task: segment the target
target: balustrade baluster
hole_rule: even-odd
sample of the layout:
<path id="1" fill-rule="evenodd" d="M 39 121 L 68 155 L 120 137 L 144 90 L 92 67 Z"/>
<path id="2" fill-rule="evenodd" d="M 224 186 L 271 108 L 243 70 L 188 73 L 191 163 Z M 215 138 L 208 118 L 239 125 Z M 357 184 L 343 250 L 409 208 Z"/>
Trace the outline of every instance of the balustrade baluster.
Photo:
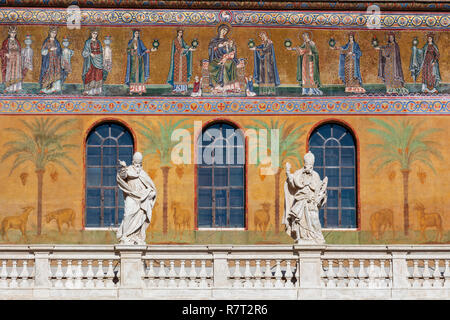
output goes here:
<path id="1" fill-rule="evenodd" d="M 445 262 L 444 280 L 444 285 L 442 285 L 446 288 L 450 288 L 450 270 L 449 266 L 450 260 L 446 259 Z"/>
<path id="2" fill-rule="evenodd" d="M 180 281 L 179 279 L 178 287 L 183 288 L 187 287 L 188 284 L 187 283 L 186 278 L 187 274 L 185 268 L 185 260 L 181 260 L 180 263 L 180 268 L 179 275 Z"/>
<path id="3" fill-rule="evenodd" d="M 357 287 L 359 288 L 363 288 L 367 287 L 366 279 L 367 277 L 367 272 L 366 274 L 364 263 L 365 265 L 365 260 L 363 259 L 359 259 L 359 269 L 357 277 L 358 277 L 358 283 Z"/>
<path id="4" fill-rule="evenodd" d="M 55 288 L 62 288 L 63 286 L 62 279 L 63 275 L 62 266 L 62 261 L 63 260 L 59 259 L 57 261 L 57 269 L 55 274 L 56 280 L 55 284 L 54 285 Z"/>
<path id="5" fill-rule="evenodd" d="M 244 276 L 245 280 L 244 283 L 244 287 L 247 288 L 253 287 L 251 280 L 252 276 L 250 269 L 250 260 L 246 259 L 248 260 L 245 260 L 245 267 Z"/>
<path id="6" fill-rule="evenodd" d="M 291 267 L 291 262 L 292 261 L 288 260 L 286 262 L 286 268 L 285 275 L 286 281 L 285 286 L 286 288 L 290 288 L 294 287 L 292 280 L 293 276 L 293 273 Z"/>
<path id="7" fill-rule="evenodd" d="M 413 286 L 414 288 L 421 287 L 420 280 L 421 276 L 418 265 L 419 263 L 420 262 L 416 259 L 414 259 L 413 262 L 413 276 Z"/>
<path id="8" fill-rule="evenodd" d="M 2 268 L 0 274 L 0 287 L 2 288 L 6 288 L 8 287 L 8 283 L 7 276 L 8 278 L 7 267 L 7 260 L 3 260 L 2 263 Z"/>
<path id="9" fill-rule="evenodd" d="M 147 270 L 147 272 L 146 277 L 148 278 L 147 282 L 147 286 L 150 287 L 156 287 L 155 277 L 156 275 L 153 267 L 154 263 L 153 259 L 152 259 L 147 263 L 149 263 L 149 267 Z"/>
<path id="10" fill-rule="evenodd" d="M 191 260 L 189 276 L 190 280 L 189 283 L 189 287 L 197 287 L 197 283 L 196 280 L 197 276 L 196 267 L 196 262 L 195 260 Z"/>
<path id="11" fill-rule="evenodd" d="M 88 265 L 88 269 L 86 273 L 86 276 L 87 280 L 85 286 L 87 288 L 93 288 L 94 286 L 94 284 L 93 279 L 94 275 L 92 267 L 92 260 L 87 260 Z"/>
<path id="12" fill-rule="evenodd" d="M 255 277 L 254 287 L 257 288 L 261 288 L 262 286 L 261 277 L 262 279 L 262 274 L 260 265 L 260 261 L 258 258 L 255 262 L 255 266 L 256 265 L 254 277 Z"/>
<path id="13" fill-rule="evenodd" d="M 321 282 L 320 280 L 321 286 L 322 287 L 326 287 L 327 278 L 326 277 L 324 262 L 324 259 L 320 259 L 320 276 Z"/>
<path id="14" fill-rule="evenodd" d="M 380 261 L 380 272 L 379 276 L 380 280 L 380 287 L 384 288 L 388 287 L 388 281 L 386 272 L 385 267 L 385 260 L 383 259 L 381 260 Z"/>
<path id="15" fill-rule="evenodd" d="M 199 274 L 200 280 L 199 288 L 207 288 L 208 286 L 207 279 L 206 281 L 207 276 L 206 267 L 206 262 L 203 258 L 201 261 L 201 269 Z"/>
<path id="16" fill-rule="evenodd" d="M 22 270 L 20 274 L 20 280 L 21 278 L 20 287 L 24 288 L 29 287 L 28 276 L 29 278 L 28 266 L 28 262 L 27 260 L 23 260 L 22 265 Z"/>
<path id="17" fill-rule="evenodd" d="M 343 265 L 344 262 L 343 259 L 338 259 L 338 268 L 337 277 L 338 281 L 337 283 L 337 287 L 345 287 L 347 286 L 346 282 L 347 274 Z"/>
<path id="18" fill-rule="evenodd" d="M 65 283 L 65 287 L 68 288 L 72 288 L 74 287 L 73 278 L 72 261 L 73 260 L 67 260 L 67 267 L 65 275 L 66 280 Z"/>
<path id="19" fill-rule="evenodd" d="M 104 279 L 103 260 L 98 260 L 98 264 L 97 271 L 95 275 L 95 287 L 100 288 L 105 288 Z"/>
<path id="20" fill-rule="evenodd" d="M 355 288 L 356 287 L 356 283 L 355 279 L 356 275 L 354 268 L 354 259 L 350 259 L 348 260 L 349 266 L 347 276 L 349 279 L 348 284 L 347 286 L 351 288 Z"/>
<path id="21" fill-rule="evenodd" d="M 108 288 L 112 288 L 115 286 L 114 281 L 114 272 L 112 264 L 113 264 L 113 260 L 108 260 L 108 269 L 106 275 L 106 287 Z"/>
<path id="22" fill-rule="evenodd" d="M 327 287 L 331 288 L 335 288 L 336 286 L 335 280 L 334 280 L 336 276 L 333 269 L 333 261 L 332 259 L 328 259 L 328 269 L 326 275 L 328 280 L 327 283 Z"/>
<path id="23" fill-rule="evenodd" d="M 18 286 L 17 278 L 18 278 L 17 264 L 17 260 L 12 260 L 12 269 L 10 275 L 11 280 L 10 283 L 10 287 L 13 288 L 17 288 Z"/>
<path id="24" fill-rule="evenodd" d="M 270 260 L 266 260 L 265 274 L 264 275 L 265 279 L 264 283 L 264 287 L 269 288 L 273 287 L 272 280 L 272 273 L 270 267 Z"/>
<path id="25" fill-rule="evenodd" d="M 170 260 L 169 263 L 170 263 L 170 267 L 168 277 L 169 275 L 169 280 L 168 287 L 176 287 L 176 283 L 175 278 L 176 276 L 174 264 L 174 260 Z"/>
<path id="26" fill-rule="evenodd" d="M 424 262 L 424 268 L 422 276 L 424 280 L 422 286 L 422 287 L 426 288 L 430 288 L 432 286 L 430 281 L 431 275 L 428 264 L 430 264 L 429 263 L 428 259 L 425 259 Z"/>
<path id="27" fill-rule="evenodd" d="M 158 282 L 158 287 L 166 287 L 166 283 L 165 279 L 166 277 L 165 264 L 164 260 L 160 260 L 160 266 L 158 274 L 159 281 Z"/>
<path id="28" fill-rule="evenodd" d="M 82 264 L 82 260 L 78 260 L 78 263 L 75 274 L 75 280 L 74 287 L 77 288 L 83 288 L 83 275 Z"/>
<path id="29" fill-rule="evenodd" d="M 240 267 L 240 262 L 239 260 L 235 260 L 235 268 L 233 276 L 234 280 L 233 285 L 233 287 L 240 287 L 242 286 L 241 279 L 240 279 L 242 275 L 241 276 Z"/>
<path id="30" fill-rule="evenodd" d="M 377 286 L 377 281 L 376 281 L 378 276 L 376 271 L 375 268 L 374 261 L 375 260 L 371 259 L 369 261 L 368 281 L 368 287 L 371 288 L 376 288 Z"/>
<path id="31" fill-rule="evenodd" d="M 276 281 L 275 282 L 275 286 L 276 288 L 280 288 L 283 287 L 283 284 L 281 280 L 282 276 L 281 267 L 281 260 L 277 259 L 276 262 L 275 277 Z"/>
<path id="32" fill-rule="evenodd" d="M 433 283 L 433 287 L 437 287 L 438 288 L 442 287 L 441 280 L 441 274 L 439 264 L 439 259 L 435 259 L 434 262 L 434 269 L 433 276 L 434 280 Z"/>

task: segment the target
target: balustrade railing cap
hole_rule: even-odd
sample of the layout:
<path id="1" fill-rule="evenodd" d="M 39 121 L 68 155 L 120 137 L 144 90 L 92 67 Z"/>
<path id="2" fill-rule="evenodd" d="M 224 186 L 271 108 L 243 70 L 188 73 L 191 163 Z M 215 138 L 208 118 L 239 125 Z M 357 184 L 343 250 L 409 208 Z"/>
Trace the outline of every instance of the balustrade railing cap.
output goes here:
<path id="1" fill-rule="evenodd" d="M 117 244 L 119 245 L 115 245 L 114 248 L 119 251 L 144 251 L 147 249 L 147 245 L 129 245 Z"/>

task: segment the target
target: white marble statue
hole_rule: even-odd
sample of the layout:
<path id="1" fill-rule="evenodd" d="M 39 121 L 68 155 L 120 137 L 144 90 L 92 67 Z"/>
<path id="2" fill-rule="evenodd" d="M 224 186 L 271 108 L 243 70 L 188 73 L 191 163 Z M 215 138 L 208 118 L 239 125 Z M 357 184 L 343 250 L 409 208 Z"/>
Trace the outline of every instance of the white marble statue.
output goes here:
<path id="1" fill-rule="evenodd" d="M 327 199 L 327 195 L 326 191 L 328 180 L 327 176 L 322 180 L 317 172 L 313 170 L 314 160 L 314 155 L 309 151 L 304 157 L 304 167 L 292 174 L 290 171 L 291 166 L 289 162 L 286 163 L 286 170 L 287 178 L 284 185 L 285 199 L 285 209 L 282 223 L 285 225 L 286 232 L 295 240 L 297 244 L 324 244 L 325 240 L 322 234 L 319 216 L 319 208 L 325 204 Z"/>
<path id="2" fill-rule="evenodd" d="M 146 233 L 146 228 L 150 225 L 152 214 L 152 209 L 156 200 L 156 188 L 152 180 L 142 168 L 143 155 L 137 151 L 133 156 L 132 164 L 128 168 L 124 161 L 120 161 L 120 168 L 117 175 L 117 181 L 119 188 L 124 192 L 124 215 L 123 220 L 117 232 L 117 237 L 120 241 L 120 244 L 134 244 L 145 245 Z"/>

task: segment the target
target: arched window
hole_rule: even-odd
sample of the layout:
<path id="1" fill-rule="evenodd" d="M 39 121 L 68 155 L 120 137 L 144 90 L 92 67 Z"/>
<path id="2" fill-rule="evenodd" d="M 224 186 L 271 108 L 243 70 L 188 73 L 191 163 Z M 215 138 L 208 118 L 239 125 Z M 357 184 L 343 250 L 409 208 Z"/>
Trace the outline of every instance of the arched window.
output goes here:
<path id="1" fill-rule="evenodd" d="M 245 228 L 245 148 L 244 137 L 241 131 L 228 123 L 220 122 L 211 125 L 204 129 L 198 140 L 197 159 L 197 222 L 198 228 Z"/>
<path id="2" fill-rule="evenodd" d="M 129 164 L 131 163 L 133 152 L 133 139 L 131 133 L 123 126 L 114 122 L 107 122 L 99 125 L 92 129 L 88 134 L 86 146 L 86 200 L 85 227 L 118 227 L 122 220 L 124 209 L 123 194 L 118 188 L 116 181 L 116 176 L 119 158 Z"/>
<path id="3" fill-rule="evenodd" d="M 326 176 L 328 177 L 328 195 L 327 204 L 320 211 L 320 219 L 321 223 L 324 228 L 357 228 L 357 222 L 356 153 L 355 140 L 352 133 L 345 127 L 336 123 L 326 123 L 316 128 L 312 133 L 309 140 L 309 150 L 315 155 L 315 163 L 314 168 L 319 174 L 322 179 Z"/>

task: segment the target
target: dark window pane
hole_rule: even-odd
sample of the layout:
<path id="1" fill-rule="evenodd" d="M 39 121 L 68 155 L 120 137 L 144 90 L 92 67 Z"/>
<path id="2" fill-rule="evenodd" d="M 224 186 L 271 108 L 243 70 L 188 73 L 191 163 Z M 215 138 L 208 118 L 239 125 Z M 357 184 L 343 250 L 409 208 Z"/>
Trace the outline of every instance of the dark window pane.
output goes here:
<path id="1" fill-rule="evenodd" d="M 104 208 L 104 227 L 111 227 L 115 225 L 115 208 Z"/>
<path id="2" fill-rule="evenodd" d="M 342 148 L 341 151 L 341 165 L 344 166 L 354 166 L 355 164 L 355 159 L 354 148 Z"/>
<path id="3" fill-rule="evenodd" d="M 341 192 L 341 205 L 342 207 L 351 208 L 355 208 L 355 190 L 353 189 L 342 189 Z"/>
<path id="4" fill-rule="evenodd" d="M 132 147 L 119 147 L 119 159 L 126 162 L 128 165 L 131 164 L 132 161 L 133 149 Z"/>
<path id="5" fill-rule="evenodd" d="M 124 207 L 119 207 L 118 210 L 118 222 L 117 220 L 116 224 L 118 227 L 121 223 L 123 219 L 124 213 Z M 154 214 L 154 212 L 151 213 Z"/>
<path id="6" fill-rule="evenodd" d="M 344 137 L 340 140 L 341 145 L 344 146 L 354 146 L 355 144 L 355 142 L 352 135 L 348 132 L 347 132 Z"/>
<path id="7" fill-rule="evenodd" d="M 197 192 L 199 192 L 198 205 L 200 207 L 212 207 L 212 190 L 210 189 L 206 189 L 202 188 Z"/>
<path id="8" fill-rule="evenodd" d="M 325 149 L 316 147 L 312 147 L 308 150 L 310 151 L 314 154 L 315 158 L 314 166 L 323 166 L 323 154 L 324 150 Z"/>
<path id="9" fill-rule="evenodd" d="M 332 209 L 327 209 L 327 228 L 335 228 L 339 226 L 338 223 L 338 210 Z"/>
<path id="10" fill-rule="evenodd" d="M 346 187 L 354 187 L 355 185 L 355 169 L 353 168 L 341 168 L 341 186 Z"/>
<path id="11" fill-rule="evenodd" d="M 327 139 L 331 137 L 331 125 L 329 124 L 325 124 L 318 128 L 317 131 L 324 139 Z"/>
<path id="12" fill-rule="evenodd" d="M 326 204 L 327 208 L 338 208 L 338 190 L 328 190 L 327 193 L 327 202 Z"/>
<path id="13" fill-rule="evenodd" d="M 102 141 L 102 137 L 101 139 L 95 132 L 91 132 L 88 137 L 87 141 L 87 145 L 101 145 Z"/>
<path id="14" fill-rule="evenodd" d="M 356 226 L 356 211 L 354 210 L 348 209 L 344 209 L 342 210 L 341 223 L 341 227 L 346 228 L 355 228 Z"/>
<path id="15" fill-rule="evenodd" d="M 101 184 L 101 175 L 100 177 L 101 168 L 89 168 L 89 166 L 86 170 L 87 174 L 87 186 L 100 186 Z"/>
<path id="16" fill-rule="evenodd" d="M 90 166 L 100 166 L 101 164 L 101 148 L 99 147 L 88 147 L 87 150 L 87 165 Z"/>
<path id="17" fill-rule="evenodd" d="M 115 195 L 115 189 L 104 189 L 104 206 L 111 207 L 115 207 L 115 202 L 116 198 Z"/>
<path id="18" fill-rule="evenodd" d="M 115 138 L 117 138 L 121 133 L 125 131 L 123 127 L 117 124 L 112 123 L 111 126 L 111 136 Z"/>
<path id="19" fill-rule="evenodd" d="M 231 207 L 243 207 L 244 205 L 244 190 L 242 189 L 231 189 L 230 192 L 230 203 Z"/>
<path id="20" fill-rule="evenodd" d="M 339 168 L 326 168 L 325 173 L 325 174 L 328 178 L 328 187 L 339 187 Z"/>
<path id="21" fill-rule="evenodd" d="M 198 180 L 199 186 L 211 186 L 212 184 L 212 168 L 198 168 Z"/>
<path id="22" fill-rule="evenodd" d="M 227 207 L 227 190 L 223 189 L 221 189 L 215 191 L 215 204 L 216 208 L 219 207 Z"/>
<path id="23" fill-rule="evenodd" d="M 118 194 L 119 198 L 118 203 L 119 206 L 124 206 L 124 197 L 123 193 L 119 188 L 118 190 Z"/>
<path id="24" fill-rule="evenodd" d="M 210 209 L 198 209 L 198 227 L 212 227 L 212 210 Z"/>
<path id="25" fill-rule="evenodd" d="M 215 168 L 214 171 L 214 185 L 217 186 L 227 186 L 228 184 L 228 168 Z"/>
<path id="26" fill-rule="evenodd" d="M 100 208 L 87 208 L 86 213 L 86 227 L 99 227 L 100 225 Z"/>
<path id="27" fill-rule="evenodd" d="M 226 227 L 227 225 L 227 209 L 216 209 L 215 212 L 215 227 Z"/>
<path id="28" fill-rule="evenodd" d="M 311 137 L 309 143 L 310 146 L 321 146 L 323 145 L 325 140 L 318 134 L 316 132 L 311 135 Z"/>
<path id="29" fill-rule="evenodd" d="M 87 207 L 100 207 L 101 205 L 101 189 L 99 188 L 92 189 L 90 188 L 88 189 L 87 190 L 87 199 L 86 203 Z"/>
<path id="30" fill-rule="evenodd" d="M 330 147 L 326 147 L 325 150 L 325 165 L 328 166 L 339 166 L 339 148 Z"/>
<path id="31" fill-rule="evenodd" d="M 237 228 L 241 228 L 245 227 L 245 217 L 244 210 L 243 208 L 239 209 L 234 209 L 234 208 L 230 210 L 230 227 Z"/>
<path id="32" fill-rule="evenodd" d="M 104 147 L 103 150 L 103 165 L 108 166 L 112 165 L 114 166 L 118 164 L 118 158 L 117 151 L 118 151 L 116 147 Z"/>
<path id="33" fill-rule="evenodd" d="M 340 139 L 347 130 L 343 127 L 339 125 L 333 124 L 332 126 L 333 136 L 334 138 L 339 139 Z"/>
<path id="34" fill-rule="evenodd" d="M 131 135 L 131 134 L 126 131 L 125 131 L 123 135 L 122 134 L 118 140 L 120 146 L 121 145 L 127 145 L 132 146 L 133 144 L 133 139 Z"/>
<path id="35" fill-rule="evenodd" d="M 99 126 L 94 130 L 96 131 L 104 138 L 109 137 L 109 124 L 104 124 Z"/>
<path id="36" fill-rule="evenodd" d="M 243 186 L 244 184 L 244 168 L 230 168 L 230 185 L 233 186 Z"/>
<path id="37" fill-rule="evenodd" d="M 103 146 L 117 146 L 117 144 L 116 140 L 111 139 L 107 139 L 103 142 Z"/>
<path id="38" fill-rule="evenodd" d="M 322 207 L 319 211 L 319 219 L 322 227 L 324 227 L 325 223 L 324 222 L 324 213 L 325 211 Z"/>
<path id="39" fill-rule="evenodd" d="M 107 167 L 103 168 L 103 186 L 115 186 L 117 185 L 116 178 L 117 169 L 114 167 Z"/>

